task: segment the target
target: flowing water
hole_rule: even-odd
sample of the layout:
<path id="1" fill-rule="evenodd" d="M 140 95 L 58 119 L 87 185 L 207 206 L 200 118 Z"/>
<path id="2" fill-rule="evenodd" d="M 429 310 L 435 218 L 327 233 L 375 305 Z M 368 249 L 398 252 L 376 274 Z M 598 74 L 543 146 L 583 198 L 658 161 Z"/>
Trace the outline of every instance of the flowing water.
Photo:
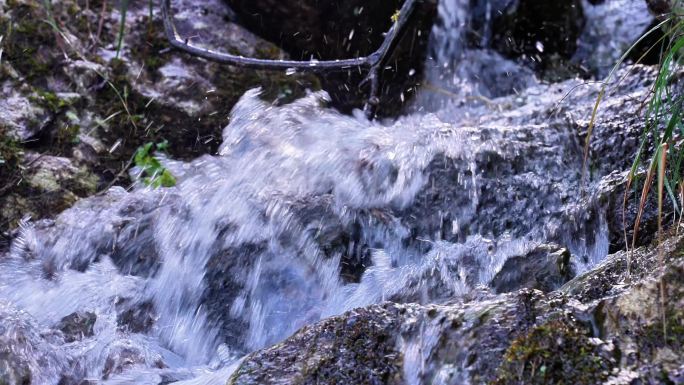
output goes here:
<path id="1" fill-rule="evenodd" d="M 490 51 L 466 51 L 461 35 L 468 13 L 468 1 L 441 1 L 441 20 L 431 36 L 434 55 L 427 77 L 430 83 L 463 91 L 458 97 L 438 98 L 428 91 L 417 100 L 414 112 L 393 122 L 371 122 L 361 115 L 345 116 L 325 106 L 326 94 L 315 92 L 289 105 L 276 107 L 259 100 L 257 89 L 246 93 L 233 110 L 219 153 L 189 162 L 163 161 L 179 181 L 175 188 L 152 190 L 139 185 L 131 192 L 114 187 L 104 195 L 79 202 L 55 221 L 25 222 L 7 255 L 0 256 L 0 350 L 13 366 L 0 369 L 16 380 L 29 372 L 35 384 L 77 383 L 82 378 L 114 384 L 223 384 L 246 353 L 278 343 L 303 326 L 350 309 L 387 300 L 428 303 L 456 298 L 489 285 L 510 257 L 523 256 L 547 242 L 558 242 L 571 249 L 575 272 L 583 271 L 602 259 L 608 252 L 605 214 L 599 204 L 573 193 L 580 181 L 581 147 L 575 134 L 562 126 L 545 126 L 542 111 L 555 111 L 562 96 L 581 83 L 575 79 L 556 85 L 540 85 L 528 71 Z M 479 59 L 520 74 L 506 91 L 471 76 Z M 405 347 L 405 377 L 417 384 L 423 348 L 410 344 Z M 588 102 L 562 112 L 586 119 Z M 520 94 L 484 102 L 473 95 L 491 98 L 516 91 Z M 595 93 L 588 92 L 574 100 L 590 101 Z M 431 333 L 427 329 L 420 344 L 430 344 Z"/>

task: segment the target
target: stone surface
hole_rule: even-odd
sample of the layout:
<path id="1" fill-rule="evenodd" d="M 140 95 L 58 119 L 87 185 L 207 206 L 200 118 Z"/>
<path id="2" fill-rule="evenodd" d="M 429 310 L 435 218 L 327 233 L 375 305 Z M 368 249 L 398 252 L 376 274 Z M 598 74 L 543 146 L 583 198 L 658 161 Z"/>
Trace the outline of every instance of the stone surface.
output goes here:
<path id="1" fill-rule="evenodd" d="M 65 341 L 70 342 L 81 340 L 81 339 L 93 336 L 93 328 L 97 318 L 95 314 L 91 312 L 85 312 L 83 313 L 73 313 L 63 318 L 57 326 L 57 328 L 63 332 Z"/>
<path id="2" fill-rule="evenodd" d="M 533 249 L 525 255 L 509 257 L 501 268 L 490 284 L 496 293 L 508 292 L 523 288 L 536 289 L 545 292 L 549 292 L 558 288 L 573 277 L 570 252 L 564 248 L 552 244 L 550 245 L 541 245 Z"/>
<path id="3" fill-rule="evenodd" d="M 388 305 L 356 310 L 339 317 L 334 317 L 312 327 L 305 327 L 288 340 L 271 348 L 250 355 L 229 380 L 227 384 L 299 384 L 336 383 L 402 384 L 404 379 L 400 369 L 401 355 L 395 347 L 401 320 L 408 309 L 395 305 Z"/>

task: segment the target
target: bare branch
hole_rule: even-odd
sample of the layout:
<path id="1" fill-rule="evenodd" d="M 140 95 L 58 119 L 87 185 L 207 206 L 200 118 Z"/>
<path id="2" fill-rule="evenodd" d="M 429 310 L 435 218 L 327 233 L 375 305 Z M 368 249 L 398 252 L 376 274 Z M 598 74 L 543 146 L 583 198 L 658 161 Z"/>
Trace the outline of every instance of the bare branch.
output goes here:
<path id="1" fill-rule="evenodd" d="M 203 58 L 216 62 L 240 67 L 267 70 L 294 70 L 302 72 L 327 72 L 344 71 L 354 68 L 360 68 L 368 71 L 368 75 L 361 84 L 370 83 L 369 97 L 364 108 L 367 116 L 372 117 L 379 100 L 379 76 L 384 64 L 398 44 L 405 30 L 411 15 L 414 11 L 417 0 L 406 0 L 399 12 L 399 16 L 388 32 L 380 48 L 368 56 L 349 59 L 314 61 L 279 60 L 250 58 L 212 50 L 192 45 L 188 38 L 181 37 L 176 28 L 170 10 L 170 0 L 162 0 L 162 12 L 166 37 L 171 45 L 178 49 Z"/>

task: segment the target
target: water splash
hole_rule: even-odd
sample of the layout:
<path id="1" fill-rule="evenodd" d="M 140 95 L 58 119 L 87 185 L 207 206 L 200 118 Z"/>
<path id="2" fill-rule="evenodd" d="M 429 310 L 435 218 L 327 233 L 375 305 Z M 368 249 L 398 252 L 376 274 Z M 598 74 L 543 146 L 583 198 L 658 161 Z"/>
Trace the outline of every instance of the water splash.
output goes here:
<path id="1" fill-rule="evenodd" d="M 152 191 L 139 184 L 131 193 L 115 187 L 101 196 L 81 201 L 53 221 L 24 222 L 8 254 L 0 256 L 0 352 L 10 352 L 13 380 L 27 372 L 39 383 L 49 384 L 90 379 L 112 384 L 164 384 L 223 384 L 246 353 L 277 343 L 303 326 L 350 309 L 384 301 L 431 303 L 456 300 L 491 284 L 508 259 L 524 256 L 546 242 L 559 242 L 572 250 L 574 267 L 580 272 L 598 262 L 608 251 L 604 210 L 569 193 L 579 182 L 582 153 L 574 124 L 548 124 L 549 116 L 560 113 L 556 101 L 580 83 L 572 79 L 557 86 L 534 86 L 519 95 L 465 105 L 446 104 L 436 113 L 415 113 L 392 122 L 369 121 L 361 114 L 346 116 L 325 107 L 327 95 L 315 92 L 288 105 L 275 107 L 259 99 L 259 90 L 248 91 L 235 106 L 218 154 L 186 162 L 162 159 L 179 181 L 176 187 Z M 461 29 L 467 14 L 465 2 L 441 2 L 440 13 L 455 16 L 436 28 L 438 60 L 451 65 L 450 79 L 434 80 L 449 87 L 463 80 Z M 426 323 L 419 340 L 403 341 L 406 379 L 418 384 L 436 333 Z M 577 120 L 587 117 L 596 89 L 576 95 L 562 113 Z M 464 95 L 494 96 L 466 86 Z"/>

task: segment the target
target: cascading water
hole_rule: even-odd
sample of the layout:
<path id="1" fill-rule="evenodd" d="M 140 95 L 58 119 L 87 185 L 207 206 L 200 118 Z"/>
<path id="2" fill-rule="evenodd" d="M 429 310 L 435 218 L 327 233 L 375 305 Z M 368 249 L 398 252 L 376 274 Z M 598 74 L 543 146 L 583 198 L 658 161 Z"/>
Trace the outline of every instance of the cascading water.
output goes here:
<path id="1" fill-rule="evenodd" d="M 564 126 L 546 125 L 548 110 L 577 119 L 586 119 L 595 90 L 575 93 L 561 112 L 556 102 L 580 82 L 573 80 L 557 85 L 534 86 L 520 95 L 497 99 L 492 102 L 443 106 L 437 115 L 416 111 L 391 123 L 371 122 L 361 116 L 345 116 L 323 106 L 326 95 L 315 92 L 289 105 L 276 107 L 259 100 L 258 90 L 249 91 L 234 108 L 218 155 L 187 162 L 163 160 L 178 180 L 178 186 L 154 191 L 139 185 L 131 193 L 115 187 L 103 195 L 83 201 L 51 222 L 25 222 L 9 253 L 0 258 L 0 353 L 15 357 L 17 365 L 7 369 L 17 382 L 27 372 L 36 384 L 76 383 L 84 378 L 114 384 L 157 384 L 162 383 L 223 384 L 245 354 L 277 343 L 305 325 L 351 309 L 387 300 L 424 303 L 451 300 L 491 284 L 509 258 L 523 256 L 552 241 L 570 247 L 576 273 L 593 265 L 607 254 L 606 224 L 600 207 L 573 193 L 579 184 L 582 152 L 576 133 Z M 460 39 L 468 2 L 445 1 L 439 6 L 443 21 L 434 31 L 433 48 L 438 62 L 452 68 L 447 78 L 439 78 L 433 69 L 428 80 L 445 87 L 460 87 L 467 80 L 459 70 L 464 52 Z M 406 342 L 406 379 L 418 384 L 424 346 L 432 343 L 427 329 L 419 345 Z M 475 86 L 463 95 L 493 97 Z M 536 85 L 527 77 L 519 84 Z"/>

